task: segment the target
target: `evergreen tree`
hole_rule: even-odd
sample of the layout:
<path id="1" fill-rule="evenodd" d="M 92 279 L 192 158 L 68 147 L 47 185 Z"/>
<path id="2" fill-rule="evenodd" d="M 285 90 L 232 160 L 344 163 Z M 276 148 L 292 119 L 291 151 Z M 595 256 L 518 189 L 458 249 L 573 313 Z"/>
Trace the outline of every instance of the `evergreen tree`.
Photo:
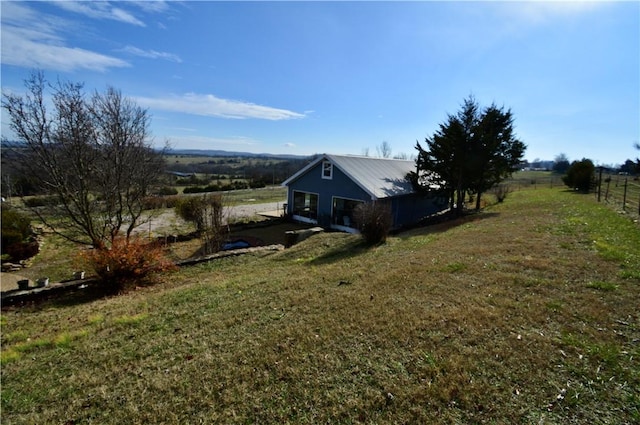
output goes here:
<path id="1" fill-rule="evenodd" d="M 580 161 L 573 161 L 565 176 L 562 179 L 565 184 L 566 185 L 571 188 L 582 192 L 587 193 L 595 186 L 595 167 L 593 163 L 590 159 L 583 159 Z"/>
<path id="2" fill-rule="evenodd" d="M 416 162 L 417 173 L 412 173 L 409 177 L 417 188 L 426 189 L 428 185 L 444 191 L 449 198 L 450 207 L 461 213 L 466 192 L 476 194 L 476 208 L 480 208 L 480 199 L 482 194 L 503 180 L 516 170 L 523 157 L 526 146 L 519 140 L 515 138 L 511 111 L 492 105 L 482 111 L 473 97 L 468 97 L 464 102 L 460 111 L 455 115 L 449 115 L 446 122 L 440 124 L 438 129 L 432 136 L 425 139 L 426 149 L 417 143 L 418 156 Z"/>

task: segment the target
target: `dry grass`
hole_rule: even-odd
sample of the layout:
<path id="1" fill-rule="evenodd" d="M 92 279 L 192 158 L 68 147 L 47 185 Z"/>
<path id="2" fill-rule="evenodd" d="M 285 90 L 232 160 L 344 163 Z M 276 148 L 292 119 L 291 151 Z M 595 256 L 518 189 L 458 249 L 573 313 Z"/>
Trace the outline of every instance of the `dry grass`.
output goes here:
<path id="1" fill-rule="evenodd" d="M 587 198 L 556 190 L 516 191 L 503 203 L 466 219 L 401 234 L 370 250 L 354 235 L 322 234 L 278 254 L 232 258 L 187 269 L 166 276 L 161 284 L 118 297 L 79 302 L 72 299 L 2 312 L 2 423 L 554 423 L 637 423 L 640 419 L 640 319 L 637 311 L 640 277 L 640 232 L 635 224 Z"/>

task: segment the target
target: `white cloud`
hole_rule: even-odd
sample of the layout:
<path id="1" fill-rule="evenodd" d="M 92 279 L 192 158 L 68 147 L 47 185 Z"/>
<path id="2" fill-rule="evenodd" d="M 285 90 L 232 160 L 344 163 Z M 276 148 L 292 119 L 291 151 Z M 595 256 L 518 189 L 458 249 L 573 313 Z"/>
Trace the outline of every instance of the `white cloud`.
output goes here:
<path id="1" fill-rule="evenodd" d="M 120 50 L 120 51 L 128 53 L 137 56 L 146 58 L 157 59 L 162 59 L 178 63 L 182 63 L 182 59 L 177 55 L 165 52 L 160 52 L 153 50 L 145 50 L 129 45 Z"/>
<path id="2" fill-rule="evenodd" d="M 3 27 L 2 31 L 3 45 L 1 56 L 2 63 L 29 68 L 37 68 L 64 71 L 69 71 L 77 69 L 88 69 L 102 72 L 113 67 L 129 67 L 128 63 L 122 60 L 83 49 L 66 47 L 61 45 L 51 44 L 51 35 L 30 30 L 23 30 L 11 27 Z"/>
<path id="3" fill-rule="evenodd" d="M 161 0 L 147 0 L 143 1 L 130 1 L 130 4 L 132 4 L 147 12 L 155 13 L 159 13 L 167 11 L 169 9 L 169 5 L 167 1 Z"/>
<path id="4" fill-rule="evenodd" d="M 296 147 L 296 144 L 289 142 L 287 143 L 285 143 L 284 146 L 290 148 Z"/>
<path id="5" fill-rule="evenodd" d="M 592 1 L 536 1 L 534 2 L 526 2 L 498 3 L 500 13 L 508 20 L 517 25 L 538 25 L 543 24 L 557 17 L 566 17 L 573 16 L 594 11 L 603 7 L 604 3 Z"/>
<path id="6" fill-rule="evenodd" d="M 71 1 L 54 1 L 53 4 L 68 11 L 84 15 L 91 18 L 113 20 L 138 26 L 146 27 L 145 23 L 141 21 L 131 14 L 122 8 L 113 6 L 110 2 L 91 2 L 85 1 L 81 2 Z"/>
<path id="7" fill-rule="evenodd" d="M 19 66 L 29 68 L 38 68 L 62 71 L 69 71 L 77 69 L 87 69 L 99 71 L 104 71 L 112 67 L 126 67 L 130 64 L 120 59 L 83 49 L 65 46 L 64 40 L 57 32 L 72 27 L 70 23 L 62 19 L 48 15 L 38 13 L 32 9 L 17 2 L 4 2 L 2 8 L 2 22 L 1 29 L 2 45 L 1 60 L 3 64 Z"/>
<path id="8" fill-rule="evenodd" d="M 234 119 L 245 119 L 249 118 L 271 120 L 283 120 L 304 118 L 305 114 L 298 113 L 284 109 L 269 107 L 247 102 L 219 98 L 213 95 L 207 94 L 188 93 L 181 96 L 175 96 L 164 98 L 153 98 L 139 97 L 135 99 L 139 104 L 149 108 L 198 115 Z"/>

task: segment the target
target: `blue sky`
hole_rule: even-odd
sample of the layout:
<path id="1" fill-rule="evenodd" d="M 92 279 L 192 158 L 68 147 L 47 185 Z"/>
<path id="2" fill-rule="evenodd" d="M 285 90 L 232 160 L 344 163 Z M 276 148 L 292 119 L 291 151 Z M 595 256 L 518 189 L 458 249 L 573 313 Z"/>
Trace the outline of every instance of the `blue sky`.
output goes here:
<path id="1" fill-rule="evenodd" d="M 201 2 L 197 1 L 41 2 L 1 1 L 1 73 L 3 91 L 22 92 L 24 80 L 32 69 L 42 69 L 48 78 L 84 82 L 88 91 L 115 87 L 150 111 L 155 145 L 161 146 L 166 140 L 175 148 L 216 149 L 253 152 L 301 154 L 326 153 L 376 155 L 376 147 L 386 140 L 394 154 L 415 154 L 415 143 L 432 134 L 449 113 L 456 113 L 465 98 L 472 94 L 483 107 L 495 103 L 514 112 L 517 136 L 528 145 L 526 159 L 551 159 L 563 152 L 572 160 L 587 157 L 599 164 L 616 164 L 640 155 L 633 145 L 640 142 L 640 2 Z M 11 137 L 3 110 L 2 136 Z"/>

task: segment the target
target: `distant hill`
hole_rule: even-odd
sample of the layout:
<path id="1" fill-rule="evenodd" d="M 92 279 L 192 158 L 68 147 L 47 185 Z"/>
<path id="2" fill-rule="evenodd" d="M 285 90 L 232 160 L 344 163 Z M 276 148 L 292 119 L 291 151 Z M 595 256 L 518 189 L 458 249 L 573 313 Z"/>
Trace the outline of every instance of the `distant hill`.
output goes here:
<path id="1" fill-rule="evenodd" d="M 165 152 L 170 155 L 210 156 L 213 157 L 238 157 L 261 158 L 286 159 L 307 159 L 313 155 L 274 154 L 266 153 L 256 153 L 233 151 L 198 149 L 169 149 Z M 18 141 L 0 140 L 0 146 L 2 149 L 17 148 L 23 147 L 25 145 Z"/>
<path id="2" fill-rule="evenodd" d="M 232 151 L 218 150 L 194 149 L 169 149 L 165 152 L 170 155 L 184 155 L 201 156 L 222 157 L 226 156 L 231 157 L 247 157 L 285 159 L 307 159 L 310 155 L 275 154 L 265 153 L 256 153 Z"/>

